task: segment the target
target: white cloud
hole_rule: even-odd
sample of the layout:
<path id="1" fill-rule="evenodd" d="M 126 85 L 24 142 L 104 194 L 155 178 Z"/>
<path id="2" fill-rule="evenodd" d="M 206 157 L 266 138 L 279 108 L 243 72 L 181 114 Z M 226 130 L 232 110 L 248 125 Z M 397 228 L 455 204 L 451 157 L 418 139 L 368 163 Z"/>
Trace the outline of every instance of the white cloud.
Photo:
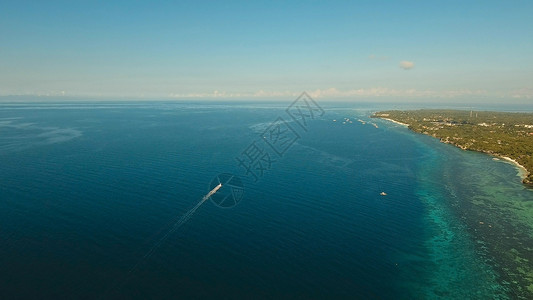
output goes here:
<path id="1" fill-rule="evenodd" d="M 487 97 L 529 99 L 533 99 L 533 88 L 525 88 L 513 91 L 499 92 L 490 91 L 479 89 L 455 89 L 441 90 L 406 88 L 402 89 L 382 87 L 370 87 L 351 89 L 340 89 L 333 87 L 322 89 L 306 90 L 311 97 L 319 99 L 367 99 L 372 98 L 425 99 L 433 99 L 437 98 L 446 99 L 466 97 Z M 149 99 L 159 98 L 180 99 L 240 99 L 244 100 L 259 99 L 281 99 L 296 98 L 301 94 L 302 90 L 282 90 L 278 91 L 272 90 L 244 91 L 240 92 L 234 91 L 215 90 L 210 92 L 169 93 L 165 95 L 143 96 Z M 63 94 L 61 90 L 60 92 L 55 92 L 32 94 L 17 94 L 20 96 L 52 96 L 56 97 Z M 144 98 L 139 95 L 136 96 L 126 95 L 114 96 L 120 98 Z M 78 95 L 84 97 L 93 97 L 100 98 L 105 96 L 94 94 L 92 95 Z M 70 93 L 65 93 L 65 98 L 66 96 Z"/>
<path id="2" fill-rule="evenodd" d="M 298 96 L 301 94 L 300 93 L 288 91 L 267 91 L 262 90 L 255 92 L 253 95 L 253 97 L 265 98 L 266 97 L 291 97 Z"/>
<path id="3" fill-rule="evenodd" d="M 511 97 L 513 98 L 524 99 L 533 99 L 533 88 L 523 88 L 521 89 L 512 91 L 511 93 Z"/>
<path id="4" fill-rule="evenodd" d="M 349 98 L 366 97 L 407 97 L 412 98 L 421 97 L 444 98 L 451 98 L 465 96 L 483 96 L 489 94 L 484 90 L 470 90 L 466 89 L 458 90 L 447 90 L 443 91 L 408 89 L 393 89 L 381 87 L 375 87 L 371 88 L 364 88 L 341 91 L 335 88 L 329 88 L 324 90 L 320 89 L 315 90 L 308 93 L 311 97 L 320 98 L 343 98 L 351 97 Z"/>
<path id="5" fill-rule="evenodd" d="M 414 66 L 414 62 L 410 61 L 401 61 L 400 63 L 400 67 L 405 70 L 408 70 L 413 68 Z"/>
<path id="6" fill-rule="evenodd" d="M 271 91 L 259 90 L 255 92 L 231 92 L 215 90 L 216 91 L 204 93 L 171 93 L 167 95 L 170 98 L 220 98 L 273 98 L 296 97 L 301 94 L 301 91 L 297 92 L 291 91 Z"/>
<path id="7" fill-rule="evenodd" d="M 168 94 L 168 97 L 173 98 L 239 98 L 249 96 L 252 94 L 240 93 L 238 93 L 222 91 L 221 91 L 216 90 L 212 92 L 200 93 L 172 93 Z"/>
<path id="8" fill-rule="evenodd" d="M 373 60 L 383 61 L 388 60 L 388 57 L 386 56 L 380 56 L 372 54 L 370 55 L 369 55 L 368 59 Z"/>
<path id="9" fill-rule="evenodd" d="M 484 90 L 471 90 L 467 89 L 438 91 L 432 90 L 402 89 L 395 89 L 380 87 L 363 88 L 347 90 L 342 90 L 333 87 L 325 89 L 308 90 L 309 95 L 314 98 L 365 98 L 379 97 L 420 98 L 424 97 L 439 98 L 452 98 L 464 96 L 485 96 L 489 93 Z M 167 95 L 171 98 L 238 98 L 242 99 L 265 98 L 285 98 L 296 97 L 300 95 L 302 91 L 268 91 L 260 90 L 256 92 L 248 92 L 240 93 L 221 91 L 214 91 L 210 93 L 189 93 L 183 94 L 175 93 Z"/>

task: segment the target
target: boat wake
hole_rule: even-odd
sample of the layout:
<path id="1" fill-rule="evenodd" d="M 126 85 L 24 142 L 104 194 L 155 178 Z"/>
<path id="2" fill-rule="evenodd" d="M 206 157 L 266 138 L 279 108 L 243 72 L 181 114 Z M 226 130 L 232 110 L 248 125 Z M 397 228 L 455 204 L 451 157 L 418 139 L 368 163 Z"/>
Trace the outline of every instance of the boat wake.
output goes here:
<path id="1" fill-rule="evenodd" d="M 141 260 L 136 266 L 145 260 L 151 257 L 160 245 L 174 232 L 187 222 L 200 206 L 221 188 L 223 184 L 219 184 L 203 197 L 201 201 L 197 204 L 190 210 L 181 217 L 163 237 L 143 256 Z M 131 270 L 134 271 L 135 269 Z"/>
<path id="2" fill-rule="evenodd" d="M 167 240 L 169 236 L 177 230 L 189 220 L 199 207 L 213 195 L 222 187 L 222 183 L 220 183 L 210 191 L 191 209 L 181 216 L 163 236 L 149 249 L 128 272 L 125 277 L 123 281 L 117 288 L 119 288 L 127 282 L 130 278 L 133 273 L 148 259 L 152 256 L 161 245 Z"/>

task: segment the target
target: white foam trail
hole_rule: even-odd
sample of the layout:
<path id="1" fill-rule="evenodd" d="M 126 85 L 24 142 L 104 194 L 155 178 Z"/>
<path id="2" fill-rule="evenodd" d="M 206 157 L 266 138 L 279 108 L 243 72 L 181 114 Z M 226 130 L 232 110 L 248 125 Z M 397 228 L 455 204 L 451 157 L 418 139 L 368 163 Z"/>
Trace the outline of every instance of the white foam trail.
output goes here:
<path id="1" fill-rule="evenodd" d="M 181 227 L 185 223 L 186 223 L 199 207 L 222 187 L 221 183 L 218 185 L 202 198 L 202 200 L 195 206 L 181 217 L 165 235 L 145 254 L 141 260 L 137 265 L 144 260 L 150 257 L 161 244 L 165 241 L 167 237 Z"/>
<path id="2" fill-rule="evenodd" d="M 202 200 L 203 201 L 207 200 L 209 198 L 214 194 L 222 187 L 222 183 L 219 183 L 216 187 L 211 190 Z"/>
<path id="3" fill-rule="evenodd" d="M 131 275 L 135 272 L 142 263 L 153 255 L 156 251 L 159 246 L 174 232 L 187 222 L 199 207 L 213 195 L 222 187 L 222 183 L 220 183 L 214 188 L 199 201 L 192 209 L 187 212 L 173 225 L 171 229 L 162 236 L 150 249 L 130 270 L 127 274 L 125 279 L 119 287 L 126 283 Z"/>

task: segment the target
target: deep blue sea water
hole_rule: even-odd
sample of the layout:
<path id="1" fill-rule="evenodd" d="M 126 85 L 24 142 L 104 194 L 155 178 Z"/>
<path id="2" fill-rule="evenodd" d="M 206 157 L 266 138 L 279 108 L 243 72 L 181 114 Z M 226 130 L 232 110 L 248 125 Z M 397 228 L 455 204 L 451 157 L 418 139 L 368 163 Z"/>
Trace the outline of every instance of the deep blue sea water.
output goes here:
<path id="1" fill-rule="evenodd" d="M 532 199 L 519 183 L 514 167 L 479 154 L 465 152 L 387 121 L 368 118 L 374 108 L 367 106 L 326 104 L 324 116 L 310 121 L 304 130 L 294 122 L 288 122 L 300 138 L 281 156 L 277 156 L 256 182 L 236 160 L 251 143 L 261 138 L 265 129 L 278 117 L 290 120 L 285 111 L 287 104 L 138 102 L 134 103 L 16 104 L 0 106 L 0 283 L 0 299 L 75 299 L 264 298 L 303 298 L 418 299 L 445 298 L 482 299 L 515 297 L 499 271 L 495 253 L 484 252 L 479 239 L 454 203 L 466 193 L 484 189 L 479 183 L 471 188 L 465 177 L 490 168 L 484 175 L 488 183 L 496 181 L 525 201 Z M 213 177 L 225 172 L 236 174 L 244 181 L 244 198 L 233 208 L 221 208 L 209 201 L 205 202 L 183 226 L 172 232 L 154 249 L 179 217 L 196 205 L 208 191 Z"/>

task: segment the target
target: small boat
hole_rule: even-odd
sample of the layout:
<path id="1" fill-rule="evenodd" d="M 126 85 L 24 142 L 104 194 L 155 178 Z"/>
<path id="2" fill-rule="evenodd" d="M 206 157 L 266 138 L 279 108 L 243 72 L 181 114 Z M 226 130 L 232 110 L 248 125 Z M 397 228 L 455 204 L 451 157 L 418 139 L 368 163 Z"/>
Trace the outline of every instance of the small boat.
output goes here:
<path id="1" fill-rule="evenodd" d="M 381 196 L 385 196 L 388 194 L 384 192 L 381 192 L 380 194 Z"/>

